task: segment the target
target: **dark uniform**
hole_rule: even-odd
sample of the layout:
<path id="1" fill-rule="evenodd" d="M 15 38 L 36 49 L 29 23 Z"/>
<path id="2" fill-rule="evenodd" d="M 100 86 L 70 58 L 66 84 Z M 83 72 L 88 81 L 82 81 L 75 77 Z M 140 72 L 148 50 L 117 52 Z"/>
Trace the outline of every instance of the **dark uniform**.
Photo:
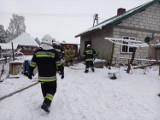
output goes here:
<path id="1" fill-rule="evenodd" d="M 93 48 L 92 49 L 90 45 L 87 47 L 86 48 L 83 54 L 86 66 L 85 71 L 85 73 L 88 73 L 89 69 L 90 66 L 91 68 L 91 69 L 94 73 L 94 67 L 93 63 L 96 52 Z"/>
<path id="2" fill-rule="evenodd" d="M 57 45 L 55 48 L 55 49 L 59 54 L 61 59 L 65 59 L 64 58 L 65 53 L 63 47 L 62 49 L 61 45 Z"/>
<path id="3" fill-rule="evenodd" d="M 58 70 L 62 76 L 61 77 L 63 80 L 64 76 L 64 68 L 62 64 L 61 60 L 58 54 L 55 49 L 43 50 L 45 49 L 39 48 L 40 49 L 36 50 L 34 54 L 30 63 L 29 78 L 32 79 L 33 71 L 35 67 L 38 67 L 38 80 L 41 84 L 41 87 L 44 99 L 43 103 L 41 107 L 43 109 L 46 111 L 48 111 L 48 109 L 56 92 L 57 85 L 56 80 L 57 80 L 56 75 L 56 71 Z"/>

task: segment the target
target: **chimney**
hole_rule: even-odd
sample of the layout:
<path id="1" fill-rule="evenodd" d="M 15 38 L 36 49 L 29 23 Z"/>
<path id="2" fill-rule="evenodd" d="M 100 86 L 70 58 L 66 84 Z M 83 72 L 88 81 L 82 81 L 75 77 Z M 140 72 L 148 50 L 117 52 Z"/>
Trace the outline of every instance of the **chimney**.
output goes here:
<path id="1" fill-rule="evenodd" d="M 126 11 L 127 10 L 123 8 L 119 8 L 117 11 L 117 16 L 124 14 Z"/>

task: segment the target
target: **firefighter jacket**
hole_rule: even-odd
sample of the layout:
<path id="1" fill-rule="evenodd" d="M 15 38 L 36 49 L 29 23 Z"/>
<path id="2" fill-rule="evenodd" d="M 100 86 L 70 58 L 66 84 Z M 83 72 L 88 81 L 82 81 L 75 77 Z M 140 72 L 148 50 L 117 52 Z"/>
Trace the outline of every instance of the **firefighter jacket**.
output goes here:
<path id="1" fill-rule="evenodd" d="M 34 54 L 30 63 L 30 73 L 33 73 L 34 68 L 37 67 L 38 69 L 38 81 L 41 82 L 49 82 L 56 81 L 57 77 L 56 79 L 56 74 L 57 68 L 59 72 L 60 70 L 60 73 L 63 73 L 64 68 L 61 60 L 58 54 L 55 49 L 45 50 L 41 48 L 37 49 L 39 50 L 36 50 Z"/>
<path id="2" fill-rule="evenodd" d="M 57 46 L 55 49 L 59 54 L 61 57 L 62 58 L 63 58 L 65 53 L 63 48 L 61 46 Z"/>
<path id="3" fill-rule="evenodd" d="M 85 61 L 94 61 L 95 56 L 96 52 L 93 48 L 89 47 L 87 47 L 84 52 L 83 54 Z"/>
<path id="4" fill-rule="evenodd" d="M 65 49 L 65 56 L 67 57 L 71 57 L 71 58 L 75 57 L 76 52 L 75 51 L 74 49 L 68 48 L 70 49 Z"/>

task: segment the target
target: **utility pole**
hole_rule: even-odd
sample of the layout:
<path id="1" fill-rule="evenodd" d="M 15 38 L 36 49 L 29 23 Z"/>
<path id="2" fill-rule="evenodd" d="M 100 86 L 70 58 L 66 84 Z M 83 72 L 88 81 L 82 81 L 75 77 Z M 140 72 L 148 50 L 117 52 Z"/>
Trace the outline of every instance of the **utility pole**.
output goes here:
<path id="1" fill-rule="evenodd" d="M 93 19 L 93 26 L 95 26 L 95 21 L 97 26 L 98 22 L 98 14 L 94 14 Z"/>
<path id="2" fill-rule="evenodd" d="M 15 60 L 14 51 L 13 42 L 11 42 L 12 48 L 13 60 L 14 61 Z"/>

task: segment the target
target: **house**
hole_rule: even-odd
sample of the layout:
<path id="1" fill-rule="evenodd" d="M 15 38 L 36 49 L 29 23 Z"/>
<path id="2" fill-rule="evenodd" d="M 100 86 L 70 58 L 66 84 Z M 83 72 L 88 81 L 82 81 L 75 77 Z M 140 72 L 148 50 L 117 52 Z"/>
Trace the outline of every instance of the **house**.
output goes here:
<path id="1" fill-rule="evenodd" d="M 32 48 L 37 47 L 39 46 L 33 37 L 26 33 L 22 33 L 21 35 L 9 42 L 11 43 L 12 42 L 18 44 L 18 47 L 30 48 L 28 47 Z"/>
<path id="2" fill-rule="evenodd" d="M 0 43 L 0 57 L 9 56 L 12 54 L 12 49 L 14 49 L 16 55 L 17 54 L 22 54 L 22 53 L 26 55 L 28 55 L 33 54 L 33 53 L 38 47 L 39 46 L 33 37 L 32 38 L 29 34 L 25 33 L 22 33 L 21 35 L 11 41 L 7 43 Z"/>
<path id="3" fill-rule="evenodd" d="M 117 15 L 98 24 L 81 33 L 76 35 L 75 37 L 80 37 L 80 55 L 82 56 L 84 50 L 87 44 L 90 43 L 94 49 L 98 52 L 98 58 L 108 60 L 106 61 L 115 62 L 113 61 L 114 59 L 113 58 L 125 57 L 127 58 L 131 57 L 133 51 L 133 47 L 127 46 L 128 43 L 123 43 L 127 45 L 118 45 L 106 40 L 105 37 L 120 38 L 131 40 L 135 40 L 144 42 L 145 38 L 147 37 L 151 38 L 152 42 L 157 44 L 160 42 L 156 40 L 160 38 L 160 0 L 153 0 L 151 1 L 134 8 L 127 11 L 123 8 L 119 8 L 117 11 Z M 159 47 L 153 47 L 151 44 L 150 47 L 142 48 L 137 48 L 136 51 L 135 58 L 139 58 L 160 59 L 160 54 L 157 53 L 160 53 L 160 52 L 152 53 L 160 49 Z M 151 50 L 151 48 L 153 49 L 155 50 Z M 113 54 L 112 56 L 112 52 L 113 50 Z"/>
<path id="4" fill-rule="evenodd" d="M 33 54 L 34 50 L 38 48 L 40 46 L 38 44 L 33 37 L 26 33 L 22 33 L 21 35 L 9 42 L 11 45 L 12 41 L 14 44 L 18 44 L 18 47 L 17 48 L 13 48 L 19 50 L 21 52 L 26 55 L 31 54 Z"/>

